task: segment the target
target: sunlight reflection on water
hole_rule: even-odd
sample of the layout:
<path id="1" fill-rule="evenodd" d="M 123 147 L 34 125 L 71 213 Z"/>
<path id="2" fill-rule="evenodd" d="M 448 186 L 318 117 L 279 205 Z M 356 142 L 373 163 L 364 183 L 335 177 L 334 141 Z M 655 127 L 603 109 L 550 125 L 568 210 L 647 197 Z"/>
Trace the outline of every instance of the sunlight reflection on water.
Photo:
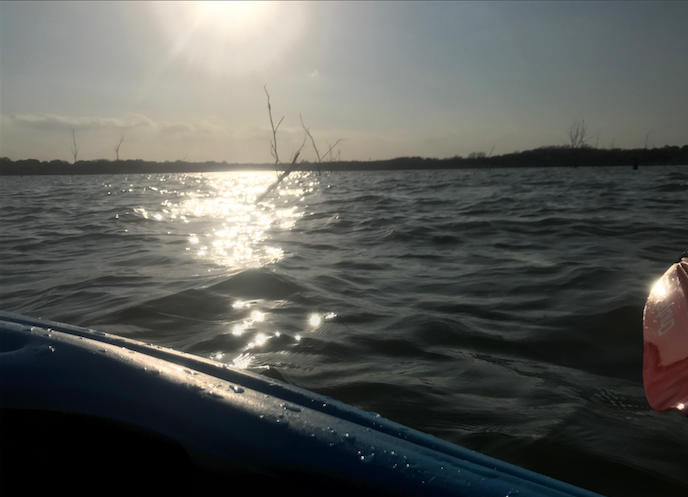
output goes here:
<path id="1" fill-rule="evenodd" d="M 309 173 L 295 173 L 285 181 L 284 187 L 261 203 L 256 204 L 255 200 L 274 180 L 274 174 L 267 172 L 237 172 L 179 176 L 179 189 L 151 186 L 147 188 L 165 196 L 157 212 L 140 207 L 134 211 L 146 219 L 168 222 L 179 225 L 187 225 L 184 231 L 188 231 L 186 250 L 195 258 L 235 269 L 258 267 L 281 260 L 284 255 L 281 248 L 269 245 L 265 232 L 274 225 L 282 229 L 291 229 L 298 218 L 302 215 L 297 204 L 304 199 L 304 194 L 312 189 L 313 181 L 305 181 Z"/>
<path id="2" fill-rule="evenodd" d="M 276 180 L 275 174 L 270 172 L 233 172 L 180 175 L 174 178 L 160 178 L 160 183 L 145 188 L 148 192 L 161 197 L 161 202 L 151 209 L 151 203 L 134 209 L 139 216 L 152 221 L 168 223 L 170 232 L 181 236 L 184 241 L 177 246 L 201 264 L 196 267 L 220 267 L 232 274 L 277 262 L 284 258 L 284 251 L 270 239 L 270 229 L 291 230 L 303 213 L 304 199 L 317 185 L 317 180 L 310 172 L 294 172 L 262 202 L 256 203 L 256 199 Z M 231 305 L 242 317 L 227 324 L 226 334 L 244 343 L 233 351 L 219 350 L 210 354 L 211 358 L 242 368 L 255 367 L 255 356 L 271 339 L 280 337 L 280 330 L 266 329 L 269 312 L 262 301 L 247 301 L 237 300 Z M 323 318 L 315 314 L 304 316 L 304 327 L 314 332 Z M 285 339 L 292 343 L 301 341 L 300 334 Z"/>

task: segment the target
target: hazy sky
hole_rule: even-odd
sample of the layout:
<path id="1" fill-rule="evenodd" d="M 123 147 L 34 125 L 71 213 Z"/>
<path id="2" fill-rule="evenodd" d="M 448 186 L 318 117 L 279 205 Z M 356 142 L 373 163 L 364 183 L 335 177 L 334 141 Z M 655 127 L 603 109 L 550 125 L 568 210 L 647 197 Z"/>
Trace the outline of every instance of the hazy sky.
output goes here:
<path id="1" fill-rule="evenodd" d="M 263 85 L 268 84 L 275 120 L 285 116 L 278 133 L 278 149 L 284 162 L 303 139 L 299 112 L 322 150 L 339 139 L 342 160 L 386 159 L 401 156 L 449 157 L 494 149 L 494 155 L 566 142 L 572 122 L 585 120 L 595 146 L 629 148 L 688 144 L 688 2 L 515 2 L 296 2 L 272 3 L 212 2 L 0 2 L 0 155 L 16 159 L 30 158 L 71 160 L 72 128 L 76 130 L 80 159 L 115 158 L 115 147 L 122 136 L 121 159 L 251 162 L 272 162 L 269 143 L 271 135 Z M 315 159 L 311 148 L 302 157 Z"/>

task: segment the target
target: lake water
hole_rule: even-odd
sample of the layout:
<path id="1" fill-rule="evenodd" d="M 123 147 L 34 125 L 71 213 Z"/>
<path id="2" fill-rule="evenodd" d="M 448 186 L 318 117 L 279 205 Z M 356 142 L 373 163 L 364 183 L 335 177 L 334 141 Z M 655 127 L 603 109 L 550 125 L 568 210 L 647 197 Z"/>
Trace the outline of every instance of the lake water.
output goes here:
<path id="1" fill-rule="evenodd" d="M 678 413 L 657 413 L 649 409 L 642 386 L 642 310 L 651 286 L 688 246 L 688 167 L 610 168 L 294 173 L 260 205 L 254 200 L 277 176 L 267 172 L 155 175 L 0 177 L 0 308 L 93 328 L 211 358 L 313 390 L 450 441 L 610 496 L 688 494 L 688 418 Z"/>

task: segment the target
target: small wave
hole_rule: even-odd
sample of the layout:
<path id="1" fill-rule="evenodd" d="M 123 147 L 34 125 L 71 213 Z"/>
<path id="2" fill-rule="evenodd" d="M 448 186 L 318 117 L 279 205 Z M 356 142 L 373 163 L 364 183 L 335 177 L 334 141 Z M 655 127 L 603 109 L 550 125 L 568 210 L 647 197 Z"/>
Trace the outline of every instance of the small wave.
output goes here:
<path id="1" fill-rule="evenodd" d="M 688 180 L 688 173 L 683 172 L 679 171 L 670 171 L 668 175 L 668 179 L 673 181 L 677 181 Z"/>
<path id="2" fill-rule="evenodd" d="M 236 274 L 221 282 L 213 284 L 209 289 L 217 293 L 247 298 L 258 298 L 276 300 L 285 299 L 294 294 L 304 291 L 304 288 L 300 286 L 292 280 L 269 269 L 263 268 L 257 268 L 253 269 L 248 269 Z"/>
<path id="3" fill-rule="evenodd" d="M 656 186 L 653 191 L 661 193 L 668 193 L 683 192 L 688 191 L 688 182 L 684 183 L 672 183 L 660 185 Z"/>

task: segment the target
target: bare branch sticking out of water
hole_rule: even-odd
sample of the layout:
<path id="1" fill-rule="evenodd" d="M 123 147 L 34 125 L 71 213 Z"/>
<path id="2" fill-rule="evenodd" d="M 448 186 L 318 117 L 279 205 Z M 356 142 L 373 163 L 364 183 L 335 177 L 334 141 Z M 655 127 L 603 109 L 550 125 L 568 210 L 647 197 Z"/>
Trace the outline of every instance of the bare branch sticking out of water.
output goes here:
<path id="1" fill-rule="evenodd" d="M 309 129 L 305 125 L 301 114 L 299 114 L 302 126 L 308 138 L 310 138 L 311 142 L 312 145 L 319 163 L 321 162 L 321 158 L 314 139 L 313 138 L 311 134 Z"/>
<path id="2" fill-rule="evenodd" d="M 124 136 L 122 136 L 118 144 L 115 148 L 116 156 L 116 160 L 119 161 L 119 150 L 124 140 Z"/>
<path id="3" fill-rule="evenodd" d="M 328 157 L 329 156 L 328 162 L 332 162 L 336 159 L 332 156 L 332 152 L 334 148 L 335 147 L 345 139 L 338 139 L 334 144 L 330 145 L 328 150 L 325 154 L 324 157 Z M 341 155 L 340 154 L 339 151 L 337 157 Z"/>
<path id="4" fill-rule="evenodd" d="M 322 172 L 319 165 L 324 161 L 322 160 L 327 158 L 327 162 L 333 162 L 334 160 L 332 153 L 333 149 L 344 139 L 339 139 L 332 145 L 326 142 L 329 147 L 326 153 L 322 157 L 320 154 L 316 145 L 315 141 L 310 132 L 310 129 L 306 127 L 301 114 L 299 114 L 302 126 L 307 136 L 310 140 L 314 150 L 317 158 L 318 164 L 319 173 L 323 173 Z"/>
<path id="5" fill-rule="evenodd" d="M 330 146 L 328 142 L 329 147 L 326 153 L 321 156 L 316 145 L 315 141 L 310 132 L 310 128 L 307 128 L 304 123 L 302 116 L 299 114 L 302 126 L 307 136 L 310 140 L 316 155 L 319 164 L 326 160 L 329 162 L 333 161 L 332 153 L 333 149 L 344 139 L 340 139 Z"/>
<path id="6" fill-rule="evenodd" d="M 309 130 L 306 126 L 300 113 L 299 114 L 302 126 L 305 132 L 304 140 L 301 145 L 295 153 L 292 159 L 290 166 L 278 176 L 277 180 L 267 188 L 265 192 L 258 196 L 256 203 L 260 202 L 279 185 L 283 179 L 287 177 L 297 166 L 297 160 L 306 143 L 309 137 L 319 164 L 329 155 L 329 161 L 333 162 L 332 151 L 343 139 L 338 140 L 332 145 L 329 148 L 325 155 L 321 156 L 318 150 L 316 143 Z M 275 127 L 271 110 L 270 95 L 267 90 L 267 85 L 265 85 L 264 90 L 266 94 L 268 103 L 268 111 L 273 137 L 270 143 L 272 156 L 275 158 L 276 164 L 280 163 L 277 149 L 277 130 L 284 118 L 283 116 Z"/>
<path id="7" fill-rule="evenodd" d="M 295 154 L 291 164 L 278 176 L 277 180 L 268 187 L 265 192 L 258 196 L 255 202 L 257 203 L 261 202 L 294 170 L 299 163 L 297 163 L 298 158 L 303 147 L 305 143 L 305 139 L 301 147 Z"/>
<path id="8" fill-rule="evenodd" d="M 302 143 L 295 153 L 292 159 L 291 163 L 294 164 L 296 161 L 299 155 L 305 146 L 307 137 L 304 134 L 304 138 Z"/>
<path id="9" fill-rule="evenodd" d="M 73 146 L 71 150 L 74 158 L 74 162 L 76 165 L 79 148 L 79 146 L 76 141 L 75 132 L 75 128 L 72 128 L 73 142 Z"/>
<path id="10" fill-rule="evenodd" d="M 298 150 L 295 152 L 290 165 L 278 176 L 277 180 L 268 187 L 265 192 L 258 196 L 255 202 L 258 203 L 264 200 L 266 196 L 270 194 L 296 167 L 299 163 L 297 162 L 298 158 L 306 143 L 306 136 L 304 136 L 304 140 Z M 283 116 L 275 127 L 271 110 L 270 96 L 265 85 L 264 90 L 267 96 L 269 117 L 273 136 L 271 143 L 271 152 L 276 161 L 275 164 L 279 164 L 279 157 L 277 149 L 277 130 L 284 118 Z"/>
<path id="11" fill-rule="evenodd" d="M 275 127 L 274 123 L 271 110 L 271 106 L 270 95 L 267 90 L 267 85 L 264 85 L 264 90 L 266 94 L 267 98 L 267 104 L 269 116 L 273 137 L 270 143 L 271 147 L 271 154 L 275 160 L 275 164 L 278 164 L 280 162 L 277 148 L 277 131 L 283 120 L 285 116 L 283 116 Z"/>
<path id="12" fill-rule="evenodd" d="M 575 119 L 569 130 L 569 138 L 570 148 L 575 149 L 579 149 L 589 147 L 588 142 L 594 138 L 598 137 L 599 133 L 592 136 L 588 134 L 588 126 L 583 119 L 580 123 Z"/>

